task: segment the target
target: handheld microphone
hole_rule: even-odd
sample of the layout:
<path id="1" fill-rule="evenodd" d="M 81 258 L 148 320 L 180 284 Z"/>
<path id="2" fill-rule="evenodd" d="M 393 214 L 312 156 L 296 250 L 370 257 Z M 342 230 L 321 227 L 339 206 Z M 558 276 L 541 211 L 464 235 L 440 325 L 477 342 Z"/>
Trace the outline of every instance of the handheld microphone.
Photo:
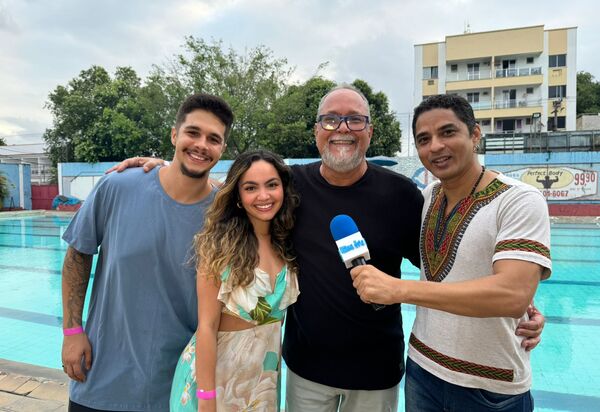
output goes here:
<path id="1" fill-rule="evenodd" d="M 367 260 L 370 260 L 370 255 L 365 241 L 358 229 L 357 225 L 350 216 L 341 214 L 336 216 L 331 220 L 330 229 L 332 236 L 336 243 L 340 257 L 348 269 L 356 266 L 365 265 Z M 385 305 L 370 303 L 374 310 L 379 310 L 385 307 Z"/>

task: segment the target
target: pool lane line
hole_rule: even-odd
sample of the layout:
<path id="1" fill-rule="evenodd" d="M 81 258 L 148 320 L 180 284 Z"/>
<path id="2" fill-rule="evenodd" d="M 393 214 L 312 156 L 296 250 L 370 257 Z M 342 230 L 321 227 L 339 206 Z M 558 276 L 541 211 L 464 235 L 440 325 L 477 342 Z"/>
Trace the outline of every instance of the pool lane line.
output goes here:
<path id="1" fill-rule="evenodd" d="M 0 317 L 10 319 L 50 326 L 62 327 L 62 316 L 56 316 L 35 312 L 9 308 L 0 307 Z M 591 326 L 600 327 L 600 319 L 593 319 L 553 316 L 545 316 L 547 324 L 559 324 L 581 326 Z M 409 312 L 414 312 L 415 310 L 414 305 L 403 305 L 402 310 Z"/>
<path id="2" fill-rule="evenodd" d="M 553 280 L 550 278 L 549 280 L 545 280 L 541 282 L 540 281 L 540 285 L 555 284 L 559 285 L 578 286 L 588 286 L 595 287 L 600 286 L 600 281 L 571 281 L 557 280 Z"/>
<path id="3" fill-rule="evenodd" d="M 549 316 L 545 315 L 546 323 L 557 324 L 562 324 L 580 326 L 600 326 L 600 319 L 575 318 L 573 317 Z"/>
<path id="4" fill-rule="evenodd" d="M 44 268 L 32 267 L 27 267 L 8 265 L 0 265 L 0 270 L 6 270 L 24 272 L 47 273 L 45 274 L 61 275 L 61 270 L 57 270 Z"/>
<path id="5" fill-rule="evenodd" d="M 567 237 L 574 238 L 572 237 L 585 238 L 600 238 L 600 234 L 596 235 L 576 234 L 575 233 L 571 234 L 564 234 L 552 233 L 551 231 L 551 237 Z"/>
<path id="6" fill-rule="evenodd" d="M 599 248 L 600 250 L 600 244 L 596 245 L 588 245 L 570 244 L 551 244 L 551 250 L 554 248 L 564 247 L 575 248 Z"/>
<path id="7" fill-rule="evenodd" d="M 580 259 L 582 258 L 576 259 L 556 258 L 552 258 L 552 262 L 557 262 L 578 263 L 589 263 L 600 264 L 600 260 L 598 259 Z"/>
<path id="8" fill-rule="evenodd" d="M 69 227 L 70 221 L 63 221 L 55 222 L 51 221 L 41 222 L 8 222 L 4 221 L 4 223 L 0 217 L 0 227 L 47 227 L 52 228 L 65 227 L 63 228 Z"/>
<path id="9" fill-rule="evenodd" d="M 36 312 L 26 311 L 15 309 L 0 307 L 0 317 L 17 320 L 49 326 L 62 327 L 62 316 L 55 316 Z"/>
<path id="10" fill-rule="evenodd" d="M 4 232 L 0 232 L 0 235 L 4 235 L 21 236 L 40 237 L 56 237 L 60 239 L 61 235 L 51 234 L 44 234 L 24 233 L 16 233 Z"/>
<path id="11" fill-rule="evenodd" d="M 42 273 L 54 275 L 62 275 L 62 270 L 56 269 L 51 269 L 35 267 L 12 266 L 10 265 L 0 265 L 0 269 L 14 271 L 30 273 L 32 272 L 37 273 Z M 94 278 L 94 272 L 91 272 L 90 278 Z"/>
<path id="12" fill-rule="evenodd" d="M 535 407 L 547 408 L 551 410 L 578 411 L 597 411 L 600 404 L 600 397 L 595 396 L 556 392 L 543 390 L 538 390 L 532 389 L 531 391 L 534 399 Z M 537 381 L 535 373 L 533 376 L 534 381 Z M 538 379 L 543 382 L 543 377 Z"/>
<path id="13" fill-rule="evenodd" d="M 22 248 L 27 249 L 44 250 L 48 250 L 65 252 L 68 248 L 68 246 L 62 247 L 54 247 L 34 246 L 14 245 L 0 244 L 0 248 Z"/>

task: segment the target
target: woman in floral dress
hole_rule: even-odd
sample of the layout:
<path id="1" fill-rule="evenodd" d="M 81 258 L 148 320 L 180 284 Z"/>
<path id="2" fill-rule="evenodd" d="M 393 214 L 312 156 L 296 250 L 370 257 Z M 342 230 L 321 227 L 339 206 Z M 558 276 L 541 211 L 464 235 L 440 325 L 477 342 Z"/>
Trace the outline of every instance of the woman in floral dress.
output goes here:
<path id="1" fill-rule="evenodd" d="M 199 327 L 180 357 L 172 385 L 170 407 L 172 411 L 236 411 L 279 411 L 279 382 L 281 351 L 281 327 L 286 308 L 295 301 L 299 293 L 293 257 L 290 252 L 289 233 L 293 225 L 293 212 L 298 203 L 298 197 L 291 185 L 291 171 L 279 157 L 267 151 L 258 150 L 241 154 L 233 163 L 223 185 L 207 213 L 204 228 L 195 238 L 195 249 L 198 260 L 197 283 Z"/>

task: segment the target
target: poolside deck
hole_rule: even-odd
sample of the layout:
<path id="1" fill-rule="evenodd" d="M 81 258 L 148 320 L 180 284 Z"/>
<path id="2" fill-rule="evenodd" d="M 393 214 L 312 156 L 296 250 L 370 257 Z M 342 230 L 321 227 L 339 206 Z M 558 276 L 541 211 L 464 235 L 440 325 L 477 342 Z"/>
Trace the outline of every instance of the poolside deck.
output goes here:
<path id="1" fill-rule="evenodd" d="M 0 411 L 13 411 L 26 412 L 67 411 L 68 399 L 68 380 L 65 374 L 59 370 L 0 359 Z"/>

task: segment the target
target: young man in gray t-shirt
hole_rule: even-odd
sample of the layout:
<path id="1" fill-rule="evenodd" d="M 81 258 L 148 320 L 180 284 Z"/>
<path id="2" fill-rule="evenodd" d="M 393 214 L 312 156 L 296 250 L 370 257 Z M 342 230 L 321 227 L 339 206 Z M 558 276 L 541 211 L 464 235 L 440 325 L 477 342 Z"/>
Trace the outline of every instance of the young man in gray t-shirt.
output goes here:
<path id="1" fill-rule="evenodd" d="M 170 137 L 176 151 L 171 165 L 146 173 L 139 169 L 133 169 L 121 174 L 107 175 L 93 190 L 63 236 L 70 246 L 65 256 L 62 281 L 64 338 L 62 351 L 63 369 L 71 379 L 69 410 L 74 411 L 106 410 L 123 411 L 168 411 L 171 380 L 178 357 L 197 327 L 195 272 L 191 252 L 192 238 L 202 227 L 205 211 L 214 198 L 215 191 L 208 180 L 208 173 L 220 158 L 226 146 L 225 140 L 231 129 L 233 114 L 226 102 L 215 96 L 199 94 L 188 97 L 179 110 Z M 99 253 L 85 330 L 82 321 L 83 306 L 91 271 L 92 258 L 99 248 Z"/>

